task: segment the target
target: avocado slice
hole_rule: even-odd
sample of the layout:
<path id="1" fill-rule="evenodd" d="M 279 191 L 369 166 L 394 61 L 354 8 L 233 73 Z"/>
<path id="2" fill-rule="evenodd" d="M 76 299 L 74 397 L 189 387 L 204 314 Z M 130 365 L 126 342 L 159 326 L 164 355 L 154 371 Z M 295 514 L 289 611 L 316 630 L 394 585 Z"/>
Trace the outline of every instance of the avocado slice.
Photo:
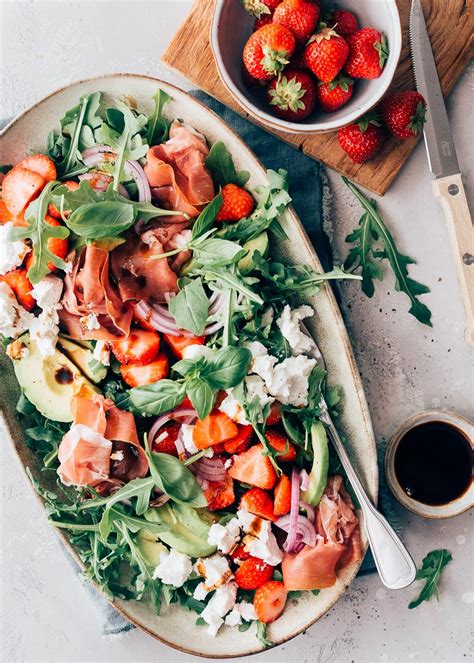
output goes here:
<path id="1" fill-rule="evenodd" d="M 321 422 L 315 422 L 311 428 L 311 438 L 314 457 L 311 471 L 309 477 L 308 487 L 306 491 L 303 491 L 301 495 L 302 499 L 312 506 L 316 506 L 319 502 L 326 486 L 329 466 L 329 452 L 327 435 L 324 426 Z"/>
<path id="2" fill-rule="evenodd" d="M 43 357 L 39 351 L 36 344 L 30 341 L 28 334 L 20 338 L 28 349 L 27 355 L 21 359 L 13 360 L 13 365 L 17 379 L 25 395 L 45 417 L 54 421 L 69 422 L 73 420 L 70 405 L 71 399 L 81 386 L 85 386 L 94 391 L 98 391 L 82 374 L 73 362 L 57 348 L 52 356 Z"/>
<path id="3" fill-rule="evenodd" d="M 243 249 L 245 249 L 249 252 L 238 262 L 238 268 L 243 275 L 250 273 L 254 268 L 253 256 L 254 252 L 258 250 L 263 257 L 267 257 L 269 246 L 269 242 L 268 233 L 265 231 L 243 244 Z"/>
<path id="4" fill-rule="evenodd" d="M 107 367 L 97 362 L 94 358 L 92 349 L 80 345 L 60 334 L 58 337 L 58 343 L 63 351 L 88 379 L 97 384 L 105 378 L 107 373 Z"/>
<path id="5" fill-rule="evenodd" d="M 155 567 L 160 564 L 160 555 L 168 550 L 165 545 L 158 541 L 155 535 L 150 533 L 145 530 L 140 530 L 137 537 L 138 546 L 146 562 L 150 566 Z"/>
<path id="6" fill-rule="evenodd" d="M 203 509 L 194 509 L 190 506 L 166 503 L 163 507 L 148 509 L 143 516 L 149 521 L 166 524 L 171 528 L 167 531 L 157 533 L 155 537 L 180 552 L 193 557 L 206 557 L 216 552 L 216 546 L 212 546 L 207 543 L 207 539 L 211 523 L 210 515 Z"/>

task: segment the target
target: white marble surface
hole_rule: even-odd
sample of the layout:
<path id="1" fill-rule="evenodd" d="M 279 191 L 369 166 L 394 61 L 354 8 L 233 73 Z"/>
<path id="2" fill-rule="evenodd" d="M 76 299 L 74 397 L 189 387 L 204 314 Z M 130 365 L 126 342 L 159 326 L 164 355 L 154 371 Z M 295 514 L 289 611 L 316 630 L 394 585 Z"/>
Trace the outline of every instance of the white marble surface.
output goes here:
<path id="1" fill-rule="evenodd" d="M 368 301 L 352 283 L 344 288 L 343 308 L 364 382 L 378 440 L 383 443 L 402 419 L 424 408 L 441 407 L 472 415 L 472 356 L 463 340 L 463 313 L 441 211 L 433 199 L 424 151 L 420 144 L 380 206 L 401 248 L 420 261 L 411 273 L 433 289 L 424 299 L 433 311 L 433 330 L 421 326 L 407 314 L 407 298 L 394 291 L 391 277 L 377 287 L 377 296 Z M 100 631 L 100 618 L 61 552 L 8 447 L 0 443 L 2 499 L 1 504 L 1 661 L 8 663 L 27 662 L 118 661 L 157 661 L 182 663 L 193 657 L 173 651 L 136 630 L 121 638 L 102 638 Z M 323 619 L 298 638 L 277 649 L 260 655 L 258 659 L 269 663 L 293 660 L 303 663 L 442 662 L 459 663 L 473 658 L 472 611 L 474 600 L 472 581 L 473 557 L 472 512 L 448 521 L 431 522 L 420 519 L 400 509 L 408 545 L 418 563 L 430 549 L 445 546 L 453 552 L 454 561 L 444 573 L 441 602 L 432 601 L 411 612 L 406 607 L 416 588 L 393 592 L 383 589 L 376 575 L 357 579 L 341 601 Z M 81 78 L 118 71 L 135 72 L 159 76 L 186 87 L 190 85 L 160 65 L 160 54 L 192 4 L 187 0 L 61 2 L 1 2 L 2 117 L 15 114 L 57 87 Z M 472 201 L 472 136 L 467 119 L 473 104 L 472 71 L 466 73 L 448 103 L 460 159 Z M 328 173 L 333 192 L 330 229 L 337 254 L 345 256 L 344 238 L 357 221 L 360 211 L 335 173 Z"/>

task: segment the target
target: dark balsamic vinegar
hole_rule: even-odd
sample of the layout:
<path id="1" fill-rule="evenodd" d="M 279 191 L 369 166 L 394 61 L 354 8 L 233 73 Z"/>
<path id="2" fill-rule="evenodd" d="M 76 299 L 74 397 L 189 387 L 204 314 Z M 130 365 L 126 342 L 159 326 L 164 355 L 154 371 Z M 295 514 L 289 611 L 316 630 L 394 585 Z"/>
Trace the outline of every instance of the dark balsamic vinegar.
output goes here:
<path id="1" fill-rule="evenodd" d="M 398 481 L 405 492 L 410 498 L 429 505 L 440 505 L 448 503 L 461 496 L 468 488 L 472 482 L 473 456 L 471 444 L 462 432 L 453 426 L 443 422 L 428 422 L 417 426 L 408 431 L 400 441 L 395 453 L 394 468 Z"/>

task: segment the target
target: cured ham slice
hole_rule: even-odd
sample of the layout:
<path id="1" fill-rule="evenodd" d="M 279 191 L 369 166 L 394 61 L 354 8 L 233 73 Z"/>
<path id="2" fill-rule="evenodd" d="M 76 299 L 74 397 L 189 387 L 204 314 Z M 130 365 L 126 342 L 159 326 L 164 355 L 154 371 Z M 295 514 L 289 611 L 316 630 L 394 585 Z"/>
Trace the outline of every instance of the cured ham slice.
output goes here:
<path id="1" fill-rule="evenodd" d="M 66 275 L 64 280 L 65 286 L 62 302 L 63 307 L 59 314 L 62 321 L 71 337 L 86 340 L 117 340 L 128 336 L 133 312 L 132 307 L 121 299 L 116 287 L 110 282 L 109 273 L 109 252 L 92 244 L 85 247 L 75 262 L 71 273 Z M 96 314 L 95 324 L 88 324 L 90 314 Z"/>
<path id="2" fill-rule="evenodd" d="M 66 485 L 84 486 L 88 485 L 93 486 L 109 478 L 110 458 L 112 447 L 112 442 L 108 440 L 88 426 L 81 424 L 74 424 L 63 438 L 59 447 L 58 456 L 60 465 L 57 471 L 62 482 Z"/>
<path id="3" fill-rule="evenodd" d="M 284 583 L 287 590 L 305 590 L 320 589 L 331 587 L 336 581 L 337 577 L 336 572 L 348 565 L 363 558 L 358 520 L 354 512 L 354 505 L 343 484 L 342 476 L 333 476 L 328 479 L 328 483 L 317 509 L 315 528 L 318 536 L 316 546 L 312 547 L 306 545 L 299 553 L 286 553 L 282 563 L 282 570 Z"/>

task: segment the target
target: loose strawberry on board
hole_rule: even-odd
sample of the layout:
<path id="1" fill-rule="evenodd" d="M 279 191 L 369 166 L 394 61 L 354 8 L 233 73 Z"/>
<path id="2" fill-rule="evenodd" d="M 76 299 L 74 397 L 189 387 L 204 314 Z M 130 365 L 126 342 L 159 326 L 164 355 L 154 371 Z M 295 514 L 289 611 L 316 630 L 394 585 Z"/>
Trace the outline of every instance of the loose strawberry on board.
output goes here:
<path id="1" fill-rule="evenodd" d="M 0 282 L 4 282 L 8 284 L 15 295 L 19 304 L 23 306 L 27 311 L 31 311 L 36 306 L 36 302 L 31 292 L 33 287 L 27 276 L 27 270 L 23 268 L 10 271 L 0 277 Z"/>
<path id="2" fill-rule="evenodd" d="M 337 33 L 343 37 L 346 38 L 353 33 L 358 30 L 358 23 L 356 18 L 352 12 L 345 10 L 332 10 L 324 15 L 323 20 L 327 25 L 336 29 Z"/>
<path id="3" fill-rule="evenodd" d="M 37 173 L 19 166 L 16 166 L 7 173 L 3 182 L 2 189 L 2 197 L 5 204 L 10 213 L 15 216 L 19 215 L 24 212 L 29 203 L 39 195 L 45 184 L 44 178 Z"/>
<path id="4" fill-rule="evenodd" d="M 169 421 L 163 425 L 160 429 L 153 442 L 152 449 L 154 452 L 164 453 L 178 457 L 178 452 L 175 443 L 180 431 L 181 425 L 175 421 Z"/>
<path id="5" fill-rule="evenodd" d="M 122 364 L 127 364 L 144 365 L 148 364 L 154 360 L 158 354 L 160 347 L 160 337 L 156 331 L 147 331 L 142 329 L 133 328 L 126 339 L 111 342 L 112 351 L 117 359 Z"/>
<path id="6" fill-rule="evenodd" d="M 391 133 L 397 137 L 403 139 L 407 139 L 416 136 L 422 131 L 425 120 L 426 104 L 422 95 L 416 91 L 402 91 L 389 95 L 384 98 L 380 106 L 380 110 L 383 121 Z"/>
<path id="7" fill-rule="evenodd" d="M 272 22 L 271 24 L 265 25 L 252 34 L 245 45 L 243 52 L 243 63 L 247 71 L 252 78 L 260 80 L 270 80 L 280 72 L 289 61 L 295 49 L 295 37 L 288 29 L 281 25 Z"/>
<path id="8" fill-rule="evenodd" d="M 197 422 L 193 430 L 193 439 L 194 443 L 198 449 L 206 449 L 231 439 L 237 435 L 238 431 L 238 427 L 225 413 L 218 410 L 213 410 L 207 417 Z"/>
<path id="9" fill-rule="evenodd" d="M 276 9 L 273 16 L 273 22 L 280 24 L 289 29 L 295 37 L 298 44 L 303 45 L 309 38 L 315 29 L 318 22 L 320 11 L 318 4 L 307 0 L 283 0 Z"/>
<path id="10" fill-rule="evenodd" d="M 267 520 L 273 521 L 277 520 L 273 508 L 273 502 L 269 494 L 260 488 L 253 488 L 249 490 L 241 497 L 240 508 L 245 510 L 250 513 L 258 516 Z"/>
<path id="11" fill-rule="evenodd" d="M 223 202 L 220 209 L 216 217 L 216 221 L 229 222 L 237 221 L 251 214 L 255 206 L 255 202 L 251 194 L 243 188 L 231 183 L 223 186 L 222 191 Z"/>
<path id="12" fill-rule="evenodd" d="M 275 470 L 268 456 L 263 455 L 264 450 L 262 444 L 257 444 L 240 454 L 232 457 L 233 463 L 228 472 L 231 477 L 241 482 L 264 489 L 272 489 L 275 484 L 277 478 Z"/>
<path id="13" fill-rule="evenodd" d="M 351 124 L 338 130 L 338 140 L 341 147 L 355 163 L 361 164 L 372 158 L 381 148 L 385 139 L 385 132 L 381 127 L 376 115 L 370 113 L 360 117 L 356 124 Z"/>
<path id="14" fill-rule="evenodd" d="M 306 65 L 318 79 L 324 82 L 329 82 L 335 79 L 345 64 L 349 53 L 349 47 L 344 38 L 339 35 L 336 31 L 330 28 L 324 28 L 313 36 L 305 49 L 304 54 Z"/>
<path id="15" fill-rule="evenodd" d="M 249 447 L 252 441 L 254 434 L 254 428 L 250 425 L 239 425 L 237 435 L 223 443 L 224 451 L 229 454 L 241 453 Z"/>
<path id="16" fill-rule="evenodd" d="M 289 441 L 287 436 L 280 431 L 267 429 L 265 435 L 271 447 L 279 453 L 277 457 L 278 461 L 285 462 L 293 462 L 296 458 L 296 450 L 293 444 Z"/>
<path id="17" fill-rule="evenodd" d="M 275 516 L 283 516 L 290 512 L 291 504 L 291 481 L 284 473 L 280 478 L 274 490 L 274 510 Z"/>
<path id="18" fill-rule="evenodd" d="M 345 69 L 348 75 L 353 78 L 372 79 L 378 78 L 382 73 L 385 62 L 388 57 L 389 51 L 387 41 L 385 35 L 378 30 L 370 27 L 365 27 L 355 32 L 348 37 L 348 41 L 350 50 Z"/>
<path id="19" fill-rule="evenodd" d="M 320 82 L 316 90 L 317 98 L 320 107 L 324 112 L 331 113 L 343 107 L 351 98 L 353 93 L 354 80 L 344 75 L 341 75 L 329 83 Z"/>
<path id="20" fill-rule="evenodd" d="M 226 476 L 226 479 L 220 482 L 209 482 L 209 486 L 202 491 L 208 503 L 207 508 L 211 511 L 215 511 L 227 508 L 229 506 L 235 501 L 235 496 L 232 478 Z"/>
<path id="21" fill-rule="evenodd" d="M 120 369 L 121 376 L 128 386 L 133 387 L 142 386 L 147 384 L 151 384 L 167 377 L 169 370 L 169 363 L 168 359 L 164 353 L 160 353 L 155 360 L 148 364 L 143 366 L 135 364 L 121 364 Z"/>
<path id="22" fill-rule="evenodd" d="M 48 214 L 54 218 L 60 220 L 62 219 L 61 213 L 53 203 L 50 203 L 48 207 Z M 60 183 L 67 187 L 71 191 L 77 190 L 79 187 L 79 183 L 75 181 L 67 181 Z M 71 212 L 67 210 L 63 212 L 66 217 Z"/>
<path id="23" fill-rule="evenodd" d="M 271 580 L 256 590 L 254 597 L 254 607 L 259 621 L 265 623 L 270 623 L 278 619 L 284 610 L 287 598 L 287 591 L 282 582 Z"/>
<path id="24" fill-rule="evenodd" d="M 17 167 L 22 167 L 38 174 L 47 182 L 55 180 L 57 176 L 56 168 L 53 161 L 45 155 L 41 154 L 29 156 L 20 161 Z"/>
<path id="25" fill-rule="evenodd" d="M 281 2 L 281 0 L 241 0 L 241 4 L 247 13 L 258 18 L 265 16 L 272 16 L 275 10 Z"/>
<path id="26" fill-rule="evenodd" d="M 292 121 L 301 121 L 308 117 L 314 109 L 316 97 L 316 86 L 309 74 L 303 71 L 291 70 L 286 70 L 283 74 L 271 82 L 268 88 L 267 95 L 267 99 L 276 115 L 284 119 Z"/>
<path id="27" fill-rule="evenodd" d="M 274 571 L 274 567 L 255 557 L 249 556 L 248 559 L 244 560 L 235 572 L 235 581 L 240 588 L 246 590 L 256 590 L 261 587 L 271 579 Z"/>

